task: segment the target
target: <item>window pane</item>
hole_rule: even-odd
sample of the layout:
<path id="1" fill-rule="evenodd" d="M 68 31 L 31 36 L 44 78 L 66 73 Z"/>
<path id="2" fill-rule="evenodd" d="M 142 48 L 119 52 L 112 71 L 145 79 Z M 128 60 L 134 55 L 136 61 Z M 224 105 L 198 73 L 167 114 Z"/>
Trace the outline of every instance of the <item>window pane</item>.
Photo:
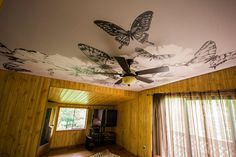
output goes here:
<path id="1" fill-rule="evenodd" d="M 85 109 L 66 108 L 60 108 L 59 116 L 58 119 L 57 130 L 65 130 L 80 129 L 84 129 L 85 127 L 86 118 L 87 110 Z"/>
<path id="2" fill-rule="evenodd" d="M 85 128 L 86 116 L 86 112 L 87 114 L 86 109 L 75 109 L 74 120 L 73 128 L 76 129 Z"/>

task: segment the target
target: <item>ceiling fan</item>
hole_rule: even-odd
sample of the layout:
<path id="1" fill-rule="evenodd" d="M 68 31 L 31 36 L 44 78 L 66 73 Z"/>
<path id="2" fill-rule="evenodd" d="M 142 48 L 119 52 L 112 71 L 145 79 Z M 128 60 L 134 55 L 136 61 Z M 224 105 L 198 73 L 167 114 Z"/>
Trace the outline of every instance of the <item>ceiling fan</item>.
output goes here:
<path id="1" fill-rule="evenodd" d="M 122 84 L 120 83 L 126 84 L 129 86 L 137 80 L 147 83 L 151 83 L 155 81 L 152 80 L 141 76 L 140 75 L 152 74 L 169 71 L 169 67 L 167 66 L 163 66 L 155 68 L 148 69 L 137 71 L 131 70 L 131 66 L 134 61 L 133 59 L 126 59 L 123 57 L 118 56 L 112 57 L 110 56 L 106 53 L 91 46 L 85 44 L 79 43 L 78 46 L 83 53 L 94 62 L 99 65 L 100 68 L 104 70 L 108 70 L 112 72 L 93 72 L 93 74 L 99 74 L 111 76 L 117 76 L 117 75 L 121 77 L 115 84 L 117 85 Z M 116 60 L 124 72 L 118 73 L 113 70 L 112 69 L 112 65 L 116 65 Z"/>
<path id="2" fill-rule="evenodd" d="M 155 68 L 148 69 L 137 71 L 132 70 L 130 67 L 134 61 L 132 60 L 134 59 L 126 59 L 123 57 L 119 57 L 118 56 L 114 57 L 117 62 L 118 62 L 121 67 L 123 71 L 122 73 L 111 73 L 95 72 L 95 74 L 105 74 L 114 75 L 118 75 L 122 78 L 115 82 L 116 85 L 121 84 L 121 83 L 126 84 L 129 86 L 137 80 L 147 83 L 151 83 L 154 82 L 154 81 L 148 78 L 146 78 L 139 75 L 152 74 L 163 72 L 165 72 L 169 71 L 169 67 L 168 66 L 164 66 Z"/>

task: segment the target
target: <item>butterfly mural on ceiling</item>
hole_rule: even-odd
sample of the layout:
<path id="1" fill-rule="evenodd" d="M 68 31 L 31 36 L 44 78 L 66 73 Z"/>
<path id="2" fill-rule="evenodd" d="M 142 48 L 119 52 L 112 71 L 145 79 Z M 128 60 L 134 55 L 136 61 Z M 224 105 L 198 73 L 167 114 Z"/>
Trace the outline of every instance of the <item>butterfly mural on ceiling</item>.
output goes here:
<path id="1" fill-rule="evenodd" d="M 82 53 L 88 57 L 93 62 L 85 62 L 75 57 L 70 58 L 59 55 L 49 55 L 34 50 L 30 50 L 23 48 L 19 48 L 11 49 L 0 42 L 0 61 L 1 65 L 4 69 L 19 72 L 38 74 L 48 77 L 61 78 L 76 81 L 86 82 L 111 86 L 118 81 L 120 82 L 122 69 L 119 62 L 115 57 L 95 48 L 85 44 L 77 44 Z M 215 42 L 210 40 L 204 43 L 192 56 L 189 60 L 185 62 L 162 64 L 163 60 L 167 62 L 171 59 L 175 59 L 176 56 L 182 54 L 153 54 L 141 48 L 137 48 L 133 55 L 135 56 L 133 59 L 135 66 L 131 65 L 137 71 L 144 74 L 144 77 L 151 81 L 150 87 L 157 83 L 167 83 L 176 79 L 185 78 L 189 76 L 175 71 L 167 71 L 163 73 L 153 74 L 149 77 L 144 69 L 150 68 L 139 63 L 137 59 L 140 58 L 145 58 L 152 62 L 147 64 L 161 62 L 161 66 L 176 67 L 183 71 L 187 68 L 191 70 L 193 66 L 197 65 L 203 66 L 207 65 L 209 69 L 215 69 L 219 66 L 231 60 L 236 60 L 236 51 L 232 51 L 221 54 L 217 54 L 217 48 Z M 131 87 L 134 89 L 146 88 L 148 85 L 139 81 Z M 123 88 L 128 88 L 121 84 L 115 84 Z M 122 63 L 125 59 L 121 57 Z M 203 71 L 208 69 L 198 69 Z M 183 59 L 186 56 L 182 56 Z"/>
<path id="2" fill-rule="evenodd" d="M 130 41 L 130 39 L 134 39 L 143 44 L 144 43 L 148 43 L 152 45 L 154 45 L 155 44 L 149 41 L 148 40 L 149 34 L 146 32 L 148 31 L 150 27 L 153 14 L 153 12 L 151 11 L 145 11 L 145 12 L 139 15 L 134 21 L 131 26 L 130 30 L 127 31 L 119 26 L 113 23 L 107 21 L 99 20 L 95 20 L 94 23 L 99 27 L 112 36 L 115 36 L 115 40 L 121 44 L 119 47 L 120 50 L 124 45 L 127 46 L 129 45 Z"/>
<path id="3" fill-rule="evenodd" d="M 166 53 L 152 52 L 142 47 L 137 47 L 125 57 L 121 56 L 112 56 L 112 53 L 107 53 L 86 44 L 79 43 L 78 46 L 82 53 L 89 58 L 90 61 L 85 61 L 76 57 L 69 58 L 58 54 L 54 55 L 49 55 L 33 50 L 21 48 L 10 49 L 0 42 L 0 68 L 18 72 L 31 73 L 56 78 L 89 83 L 100 84 L 110 86 L 116 85 L 125 89 L 131 89 L 123 85 L 121 79 L 126 76 L 134 76 L 138 81 L 132 87 L 132 89 L 137 89 L 151 87 L 155 87 L 158 83 L 165 84 L 177 80 L 187 78 L 191 76 L 195 76 L 204 72 L 210 72 L 222 65 L 221 67 L 227 67 L 226 63 L 236 59 L 236 51 L 232 51 L 219 54 L 217 51 L 217 47 L 215 42 L 211 40 L 208 40 L 194 53 L 187 54 L 191 57 L 186 60 L 183 54 L 170 51 L 166 51 Z M 129 46 L 131 40 L 137 40 L 140 44 L 148 43 L 149 45 L 154 47 L 152 42 L 149 41 L 149 36 L 148 31 L 150 27 L 153 15 L 153 11 L 145 11 L 134 20 L 129 30 L 126 30 L 115 24 L 107 21 L 99 20 L 94 21 L 95 24 L 110 35 L 115 37 L 115 40 L 120 43 L 119 50 L 124 46 Z M 144 64 L 140 62 L 140 59 L 143 60 L 147 59 L 149 61 Z M 231 62 L 228 67 L 233 65 Z M 196 67 L 198 69 L 191 70 Z"/>
<path id="4" fill-rule="evenodd" d="M 114 83 L 116 84 L 120 84 L 122 83 L 122 79 L 126 77 L 131 77 L 135 78 L 140 81 L 147 83 L 151 83 L 155 81 L 152 80 L 141 76 L 139 75 L 153 74 L 169 71 L 169 67 L 168 66 L 164 66 L 142 70 L 136 71 L 130 68 L 133 62 L 133 59 L 127 59 L 123 57 L 119 56 L 110 57 L 108 54 L 91 46 L 85 44 L 79 43 L 78 46 L 83 53 L 94 62 L 100 65 L 104 70 L 113 68 L 111 67 L 112 63 L 114 65 L 116 60 L 122 69 L 122 73 L 117 72 L 113 70 L 112 72 L 98 72 L 93 74 L 111 75 L 116 76 L 120 76 L 120 79 Z"/>

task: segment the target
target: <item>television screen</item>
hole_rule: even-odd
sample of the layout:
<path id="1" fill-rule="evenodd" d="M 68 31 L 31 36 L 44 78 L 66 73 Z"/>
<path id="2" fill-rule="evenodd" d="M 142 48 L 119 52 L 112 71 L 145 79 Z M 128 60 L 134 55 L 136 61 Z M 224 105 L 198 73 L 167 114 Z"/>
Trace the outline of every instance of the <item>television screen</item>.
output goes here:
<path id="1" fill-rule="evenodd" d="M 93 114 L 92 127 L 102 127 L 100 126 L 112 127 L 116 126 L 117 122 L 117 110 L 110 110 L 98 109 L 94 109 Z"/>
<path id="2" fill-rule="evenodd" d="M 93 114 L 92 126 L 95 127 L 99 127 L 104 125 L 105 121 L 105 110 L 101 109 L 94 109 Z"/>
<path id="3" fill-rule="evenodd" d="M 108 127 L 112 127 L 116 126 L 117 122 L 117 110 L 106 110 L 106 121 L 105 125 Z"/>

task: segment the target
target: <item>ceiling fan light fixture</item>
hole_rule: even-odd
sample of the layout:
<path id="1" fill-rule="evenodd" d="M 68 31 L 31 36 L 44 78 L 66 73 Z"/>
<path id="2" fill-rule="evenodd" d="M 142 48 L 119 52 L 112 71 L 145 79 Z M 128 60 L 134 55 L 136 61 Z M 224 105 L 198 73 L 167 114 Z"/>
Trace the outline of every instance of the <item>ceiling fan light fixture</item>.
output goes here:
<path id="1" fill-rule="evenodd" d="M 125 84 L 129 84 L 127 85 L 132 84 L 135 82 L 136 82 L 137 79 L 133 76 L 126 76 L 122 78 L 122 83 Z"/>

